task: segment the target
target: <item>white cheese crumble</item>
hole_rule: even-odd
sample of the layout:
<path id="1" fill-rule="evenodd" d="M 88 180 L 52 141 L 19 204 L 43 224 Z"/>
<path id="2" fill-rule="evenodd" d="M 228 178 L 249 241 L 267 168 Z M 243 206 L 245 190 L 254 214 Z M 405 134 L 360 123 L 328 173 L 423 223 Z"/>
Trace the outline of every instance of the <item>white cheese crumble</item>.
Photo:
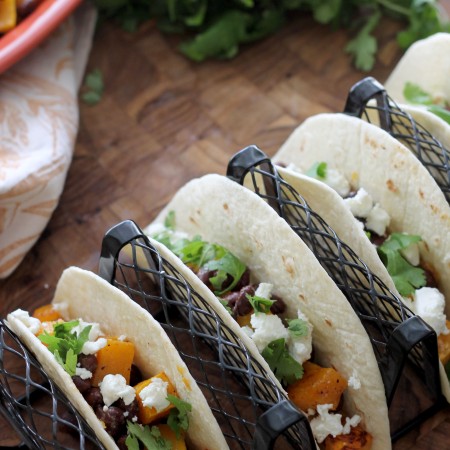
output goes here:
<path id="1" fill-rule="evenodd" d="M 308 333 L 304 336 L 300 337 L 296 337 L 289 333 L 288 347 L 290 355 L 298 362 L 302 364 L 311 358 L 312 350 L 312 332 L 313 328 L 311 324 L 308 320 L 306 316 L 299 310 L 297 312 L 298 318 L 305 322 L 308 328 Z"/>
<path id="2" fill-rule="evenodd" d="M 41 325 L 41 321 L 38 319 L 30 316 L 28 312 L 21 309 L 18 309 L 10 313 L 10 315 L 24 324 L 33 334 L 37 334 L 39 332 Z"/>
<path id="3" fill-rule="evenodd" d="M 354 216 L 361 218 L 367 218 L 373 206 L 373 201 L 371 196 L 367 192 L 364 188 L 360 188 L 357 192 L 355 196 L 344 199 L 344 202 Z"/>
<path id="4" fill-rule="evenodd" d="M 105 334 L 101 331 L 100 326 L 98 323 L 93 323 L 85 322 L 81 319 L 78 319 L 79 323 L 76 327 L 72 328 L 71 333 L 77 333 L 78 337 L 82 331 L 88 326 L 91 325 L 92 327 L 89 333 L 89 338 L 88 336 L 89 341 L 96 341 L 101 335 Z"/>
<path id="5" fill-rule="evenodd" d="M 269 283 L 260 283 L 257 288 L 255 292 L 255 296 L 258 296 L 266 299 L 270 299 L 272 294 L 273 286 L 273 284 Z"/>
<path id="6" fill-rule="evenodd" d="M 356 371 L 354 371 L 348 380 L 348 387 L 351 388 L 355 390 L 359 390 L 361 387 L 361 382 L 357 375 Z"/>
<path id="7" fill-rule="evenodd" d="M 95 341 L 96 342 L 87 341 L 84 343 L 81 352 L 82 353 L 86 355 L 93 354 L 97 353 L 100 349 L 105 347 L 107 344 L 107 339 L 105 338 L 100 338 Z"/>
<path id="8" fill-rule="evenodd" d="M 420 257 L 419 244 L 417 243 L 413 243 L 415 244 L 411 244 L 406 248 L 400 250 L 401 255 L 412 265 L 414 266 L 418 266 L 420 262 Z"/>
<path id="9" fill-rule="evenodd" d="M 168 407 L 170 403 L 167 399 L 167 395 L 168 382 L 165 381 L 158 377 L 155 377 L 152 382 L 142 389 L 138 394 L 141 399 L 143 405 L 150 408 L 154 408 L 158 413 Z"/>
<path id="10" fill-rule="evenodd" d="M 444 334 L 448 334 L 450 331 L 446 326 L 446 317 L 444 312 L 445 306 L 445 299 L 443 294 L 436 288 L 424 287 L 415 291 L 413 306 L 413 311 L 418 315 L 436 331 L 437 335 Z"/>
<path id="11" fill-rule="evenodd" d="M 323 182 L 333 189 L 340 195 L 345 198 L 350 192 L 350 185 L 346 178 L 338 171 L 334 169 L 327 167 L 326 172 L 326 176 Z"/>
<path id="12" fill-rule="evenodd" d="M 259 351 L 262 352 L 269 343 L 275 340 L 283 338 L 287 340 L 289 337 L 289 333 L 279 316 L 260 313 L 255 313 L 251 315 L 250 323 L 255 333 L 251 336 Z"/>
<path id="13" fill-rule="evenodd" d="M 312 419 L 310 423 L 312 431 L 318 443 L 322 443 L 329 434 L 335 437 L 342 434 L 349 434 L 352 426 L 355 426 L 359 424 L 361 420 L 360 416 L 355 415 L 351 418 L 346 418 L 345 426 L 341 424 L 342 414 L 337 414 L 329 413 L 329 411 L 332 407 L 332 404 L 325 404 L 323 405 L 318 405 L 317 410 L 318 416 Z"/>
<path id="14" fill-rule="evenodd" d="M 388 213 L 377 203 L 376 203 L 370 211 L 367 216 L 366 223 L 366 228 L 369 230 L 374 232 L 380 236 L 384 235 L 388 226 L 390 222 L 390 217 Z"/>
<path id="15" fill-rule="evenodd" d="M 118 374 L 107 374 L 99 384 L 101 395 L 102 393 L 103 400 L 106 406 L 109 406 L 121 398 L 124 401 L 125 405 L 131 404 L 135 398 L 135 392 L 134 388 L 126 384 L 126 379 L 122 375 Z"/>
<path id="16" fill-rule="evenodd" d="M 91 378 L 92 378 L 92 372 L 84 368 L 78 367 L 76 367 L 76 370 L 75 375 L 80 377 L 81 379 L 85 380 Z"/>

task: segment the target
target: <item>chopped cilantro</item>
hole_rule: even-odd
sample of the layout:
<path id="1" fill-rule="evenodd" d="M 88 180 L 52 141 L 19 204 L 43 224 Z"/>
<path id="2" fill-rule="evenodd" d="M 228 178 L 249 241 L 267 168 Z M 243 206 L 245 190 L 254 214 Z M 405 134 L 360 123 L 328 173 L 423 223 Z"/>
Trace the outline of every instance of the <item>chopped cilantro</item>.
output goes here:
<path id="1" fill-rule="evenodd" d="M 404 87 L 403 94 L 406 100 L 411 103 L 415 104 L 424 105 L 428 111 L 436 115 L 445 121 L 450 124 L 450 105 L 443 103 L 436 103 L 431 94 L 423 90 L 420 86 L 410 82 L 407 82 Z"/>
<path id="2" fill-rule="evenodd" d="M 288 385 L 303 377 L 303 367 L 290 355 L 286 345 L 285 339 L 281 338 L 273 341 L 268 344 L 261 354 L 280 382 L 286 385 Z"/>
<path id="3" fill-rule="evenodd" d="M 164 221 L 164 225 L 167 229 L 172 230 L 176 229 L 175 228 L 175 211 L 171 210 L 167 215 Z"/>
<path id="4" fill-rule="evenodd" d="M 172 444 L 162 436 L 160 430 L 155 426 L 150 427 L 147 425 L 144 426 L 127 421 L 127 427 L 128 435 L 125 442 L 127 446 L 128 450 L 140 450 L 139 440 L 149 450 L 172 450 Z"/>
<path id="5" fill-rule="evenodd" d="M 414 267 L 401 255 L 400 251 L 422 240 L 420 236 L 397 233 L 393 233 L 384 243 L 377 248 L 378 253 L 392 278 L 397 289 L 402 296 L 409 296 L 417 289 L 426 285 L 426 278 L 424 270 L 418 267 Z"/>
<path id="6" fill-rule="evenodd" d="M 246 297 L 249 301 L 252 306 L 254 311 L 257 312 L 261 312 L 266 314 L 270 312 L 270 307 L 276 302 L 273 300 L 268 299 L 258 296 L 251 296 L 248 294 L 246 294 Z"/>
<path id="7" fill-rule="evenodd" d="M 309 331 L 309 327 L 306 321 L 303 320 L 299 318 L 296 319 L 288 320 L 288 330 L 293 337 L 298 338 L 304 337 L 308 335 Z"/>
<path id="8" fill-rule="evenodd" d="M 71 331 L 80 324 L 78 320 L 72 321 L 56 324 L 53 330 L 53 335 L 51 335 L 46 331 L 38 337 L 48 348 L 54 355 L 59 364 L 72 376 L 74 376 L 76 371 L 77 356 L 82 350 L 84 343 L 88 341 L 89 335 L 92 325 L 87 326 L 78 334 Z"/>
<path id="9" fill-rule="evenodd" d="M 94 105 L 100 101 L 103 94 L 104 88 L 103 78 L 102 73 L 99 69 L 96 69 L 86 75 L 85 81 L 83 87 L 83 93 L 81 97 L 84 102 L 90 105 Z"/>
<path id="10" fill-rule="evenodd" d="M 167 400 L 175 406 L 170 412 L 167 421 L 167 423 L 171 429 L 176 433 L 177 439 L 179 439 L 183 431 L 187 431 L 189 426 L 189 418 L 188 413 L 190 413 L 192 409 L 192 405 L 176 396 L 168 394 Z"/>
<path id="11" fill-rule="evenodd" d="M 327 163 L 325 162 L 317 162 L 308 170 L 307 170 L 305 174 L 310 177 L 320 180 L 324 180 L 326 178 L 327 174 Z"/>

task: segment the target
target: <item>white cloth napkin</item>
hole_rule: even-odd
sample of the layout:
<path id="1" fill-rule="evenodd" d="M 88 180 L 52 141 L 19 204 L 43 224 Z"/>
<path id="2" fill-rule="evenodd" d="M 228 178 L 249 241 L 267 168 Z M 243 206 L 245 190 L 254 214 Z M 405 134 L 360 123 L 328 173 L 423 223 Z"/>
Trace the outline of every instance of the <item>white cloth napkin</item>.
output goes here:
<path id="1" fill-rule="evenodd" d="M 0 75 L 0 279 L 8 276 L 19 264 L 43 231 L 58 203 L 72 157 L 78 126 L 78 103 L 77 94 L 84 72 L 92 41 L 96 16 L 95 11 L 87 2 L 79 9 L 21 62 Z"/>

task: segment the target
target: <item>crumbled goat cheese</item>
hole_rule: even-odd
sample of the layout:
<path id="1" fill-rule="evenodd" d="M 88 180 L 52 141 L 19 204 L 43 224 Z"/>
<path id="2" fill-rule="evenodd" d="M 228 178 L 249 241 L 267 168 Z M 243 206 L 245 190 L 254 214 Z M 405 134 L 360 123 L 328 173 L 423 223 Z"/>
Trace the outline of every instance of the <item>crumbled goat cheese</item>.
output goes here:
<path id="1" fill-rule="evenodd" d="M 350 185 L 346 178 L 339 172 L 335 169 L 327 168 L 326 173 L 326 178 L 322 181 L 337 192 L 340 196 L 345 197 L 350 193 Z"/>
<path id="2" fill-rule="evenodd" d="M 92 378 L 92 372 L 84 368 L 78 367 L 76 367 L 76 370 L 75 375 L 80 377 L 81 379 L 85 380 L 91 378 Z"/>
<path id="3" fill-rule="evenodd" d="M 442 293 L 436 288 L 424 287 L 415 291 L 413 306 L 413 311 L 418 315 L 436 331 L 437 335 L 444 334 L 448 334 L 450 331 L 446 327 L 446 317 L 444 312 L 445 306 L 445 299 Z"/>
<path id="4" fill-rule="evenodd" d="M 86 341 L 84 344 L 82 348 L 81 353 L 86 354 L 84 355 L 94 354 L 98 352 L 99 350 L 107 345 L 107 339 L 103 338 L 100 338 L 95 341 L 96 342 Z"/>
<path id="5" fill-rule="evenodd" d="M 273 284 L 267 283 L 260 283 L 257 288 L 255 292 L 255 296 L 258 296 L 266 299 L 270 299 L 272 294 L 273 286 Z"/>
<path id="6" fill-rule="evenodd" d="M 122 398 L 126 406 L 131 404 L 135 398 L 135 392 L 134 388 L 126 384 L 126 379 L 122 375 L 118 374 L 113 375 L 108 373 L 99 384 L 101 395 L 102 393 L 103 400 L 106 406 L 109 406 L 116 401 L 121 398 Z"/>
<path id="7" fill-rule="evenodd" d="M 359 424 L 361 420 L 360 416 L 355 415 L 351 418 L 346 418 L 344 427 L 341 422 L 342 414 L 337 414 L 329 413 L 329 411 L 332 407 L 332 404 L 325 404 L 323 405 L 318 405 L 317 410 L 318 416 L 312 419 L 310 423 L 312 431 L 318 443 L 322 443 L 329 434 L 335 437 L 342 434 L 349 434 L 352 426 L 355 426 Z"/>
<path id="8" fill-rule="evenodd" d="M 354 371 L 348 380 L 348 387 L 353 389 L 355 390 L 359 390 L 361 387 L 361 382 L 357 375 L 356 371 Z"/>
<path id="9" fill-rule="evenodd" d="M 240 329 L 249 337 L 252 338 L 254 332 L 252 328 L 248 326 L 244 326 Z"/>
<path id="10" fill-rule="evenodd" d="M 118 338 L 119 341 L 124 341 L 126 340 L 126 336 L 124 335 L 120 335 Z"/>
<path id="11" fill-rule="evenodd" d="M 344 199 L 344 202 L 349 209 L 355 217 L 363 218 L 367 218 L 367 217 L 372 209 L 373 205 L 373 201 L 371 196 L 361 187 L 357 192 L 355 196 Z"/>
<path id="12" fill-rule="evenodd" d="M 91 325 L 92 327 L 89 333 L 88 337 L 89 341 L 96 341 L 99 337 L 103 335 L 103 334 L 98 323 L 91 323 L 85 322 L 81 319 L 78 319 L 79 323 L 76 327 L 72 328 L 71 333 L 77 333 L 78 337 L 82 331 L 88 326 Z"/>
<path id="13" fill-rule="evenodd" d="M 306 323 L 308 327 L 308 331 L 307 335 L 300 337 L 296 337 L 289 333 L 288 347 L 290 355 L 298 362 L 302 364 L 311 358 L 312 350 L 312 332 L 313 328 L 305 315 L 299 310 L 297 312 L 298 318 L 302 320 Z"/>
<path id="14" fill-rule="evenodd" d="M 9 314 L 16 319 L 22 322 L 33 334 L 37 334 L 39 332 L 41 325 L 41 321 L 38 319 L 30 316 L 28 312 L 21 309 L 16 310 Z"/>
<path id="15" fill-rule="evenodd" d="M 380 236 L 384 235 L 388 226 L 390 222 L 390 217 L 388 213 L 377 203 L 376 203 L 367 216 L 366 223 L 366 228 L 369 230 L 374 232 Z"/>
<path id="16" fill-rule="evenodd" d="M 251 315 L 250 323 L 255 332 L 251 336 L 259 351 L 262 352 L 269 343 L 275 340 L 283 338 L 287 340 L 289 337 L 289 333 L 282 321 L 277 315 L 269 315 L 262 313 L 255 313 Z"/>
<path id="17" fill-rule="evenodd" d="M 167 392 L 168 382 L 165 381 L 158 377 L 157 377 L 152 380 L 152 382 L 140 391 L 139 396 L 141 399 L 144 406 L 151 408 L 153 407 L 158 412 L 162 411 L 170 405 L 170 403 L 167 399 Z"/>
<path id="18" fill-rule="evenodd" d="M 420 262 L 420 258 L 419 243 L 409 245 L 407 248 L 399 250 L 401 254 L 411 265 L 415 266 L 418 266 Z"/>

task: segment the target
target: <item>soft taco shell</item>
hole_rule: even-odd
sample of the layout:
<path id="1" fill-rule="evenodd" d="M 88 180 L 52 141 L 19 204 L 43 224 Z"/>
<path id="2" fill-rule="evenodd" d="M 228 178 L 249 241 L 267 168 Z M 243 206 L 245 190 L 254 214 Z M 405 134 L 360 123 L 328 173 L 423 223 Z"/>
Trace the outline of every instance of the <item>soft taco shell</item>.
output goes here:
<path id="1" fill-rule="evenodd" d="M 437 33 L 425 39 L 416 42 L 408 49 L 391 74 L 385 84 L 388 94 L 400 103 L 405 103 L 409 102 L 403 97 L 403 90 L 407 82 L 411 82 L 418 85 L 425 91 L 429 93 L 437 100 L 444 100 L 450 103 L 450 33 Z"/>
<path id="2" fill-rule="evenodd" d="M 191 236 L 200 235 L 203 240 L 224 246 L 246 264 L 258 280 L 274 284 L 275 293 L 283 298 L 287 306 L 286 317 L 297 317 L 297 311 L 300 307 L 314 327 L 313 340 L 317 362 L 325 366 L 333 366 L 347 379 L 356 374 L 362 385 L 359 390 L 352 389 L 346 399 L 348 414 L 360 413 L 364 427 L 374 438 L 373 449 L 385 450 L 391 448 L 387 407 L 383 384 L 371 343 L 361 323 L 348 302 L 320 265 L 308 248 L 274 210 L 251 191 L 219 175 L 208 175 L 190 182 L 181 189 L 156 219 L 155 223 L 161 224 L 170 211 L 175 211 L 176 230 L 184 232 Z M 153 226 L 149 226 L 145 231 L 151 234 Z M 194 283 L 195 274 L 191 273 L 190 278 Z M 237 331 L 244 335 L 236 323 Z M 205 297 L 207 288 L 203 287 Z M 212 296 L 216 303 L 220 303 Z M 255 345 L 253 352 L 257 352 Z"/>
<path id="3" fill-rule="evenodd" d="M 188 443 L 192 448 L 205 450 L 210 448 L 213 441 L 214 448 L 223 449 L 229 448 L 206 401 L 183 361 L 160 325 L 149 313 L 128 298 L 125 294 L 91 272 L 74 267 L 70 267 L 64 271 L 58 283 L 53 301 L 54 306 L 58 309 L 66 320 L 81 318 L 86 322 L 98 322 L 105 335 L 114 336 L 126 335 L 127 339 L 135 344 L 135 363 L 140 369 L 145 378 L 164 371 L 175 387 L 180 397 L 192 405 L 188 435 Z M 70 376 L 56 361 L 53 356 L 40 341 L 24 324 L 9 314 L 6 323 L 30 349 L 34 353 L 46 372 L 57 384 L 83 416 L 107 449 L 118 449 L 111 437 L 106 432 L 94 412 L 74 385 Z"/>

